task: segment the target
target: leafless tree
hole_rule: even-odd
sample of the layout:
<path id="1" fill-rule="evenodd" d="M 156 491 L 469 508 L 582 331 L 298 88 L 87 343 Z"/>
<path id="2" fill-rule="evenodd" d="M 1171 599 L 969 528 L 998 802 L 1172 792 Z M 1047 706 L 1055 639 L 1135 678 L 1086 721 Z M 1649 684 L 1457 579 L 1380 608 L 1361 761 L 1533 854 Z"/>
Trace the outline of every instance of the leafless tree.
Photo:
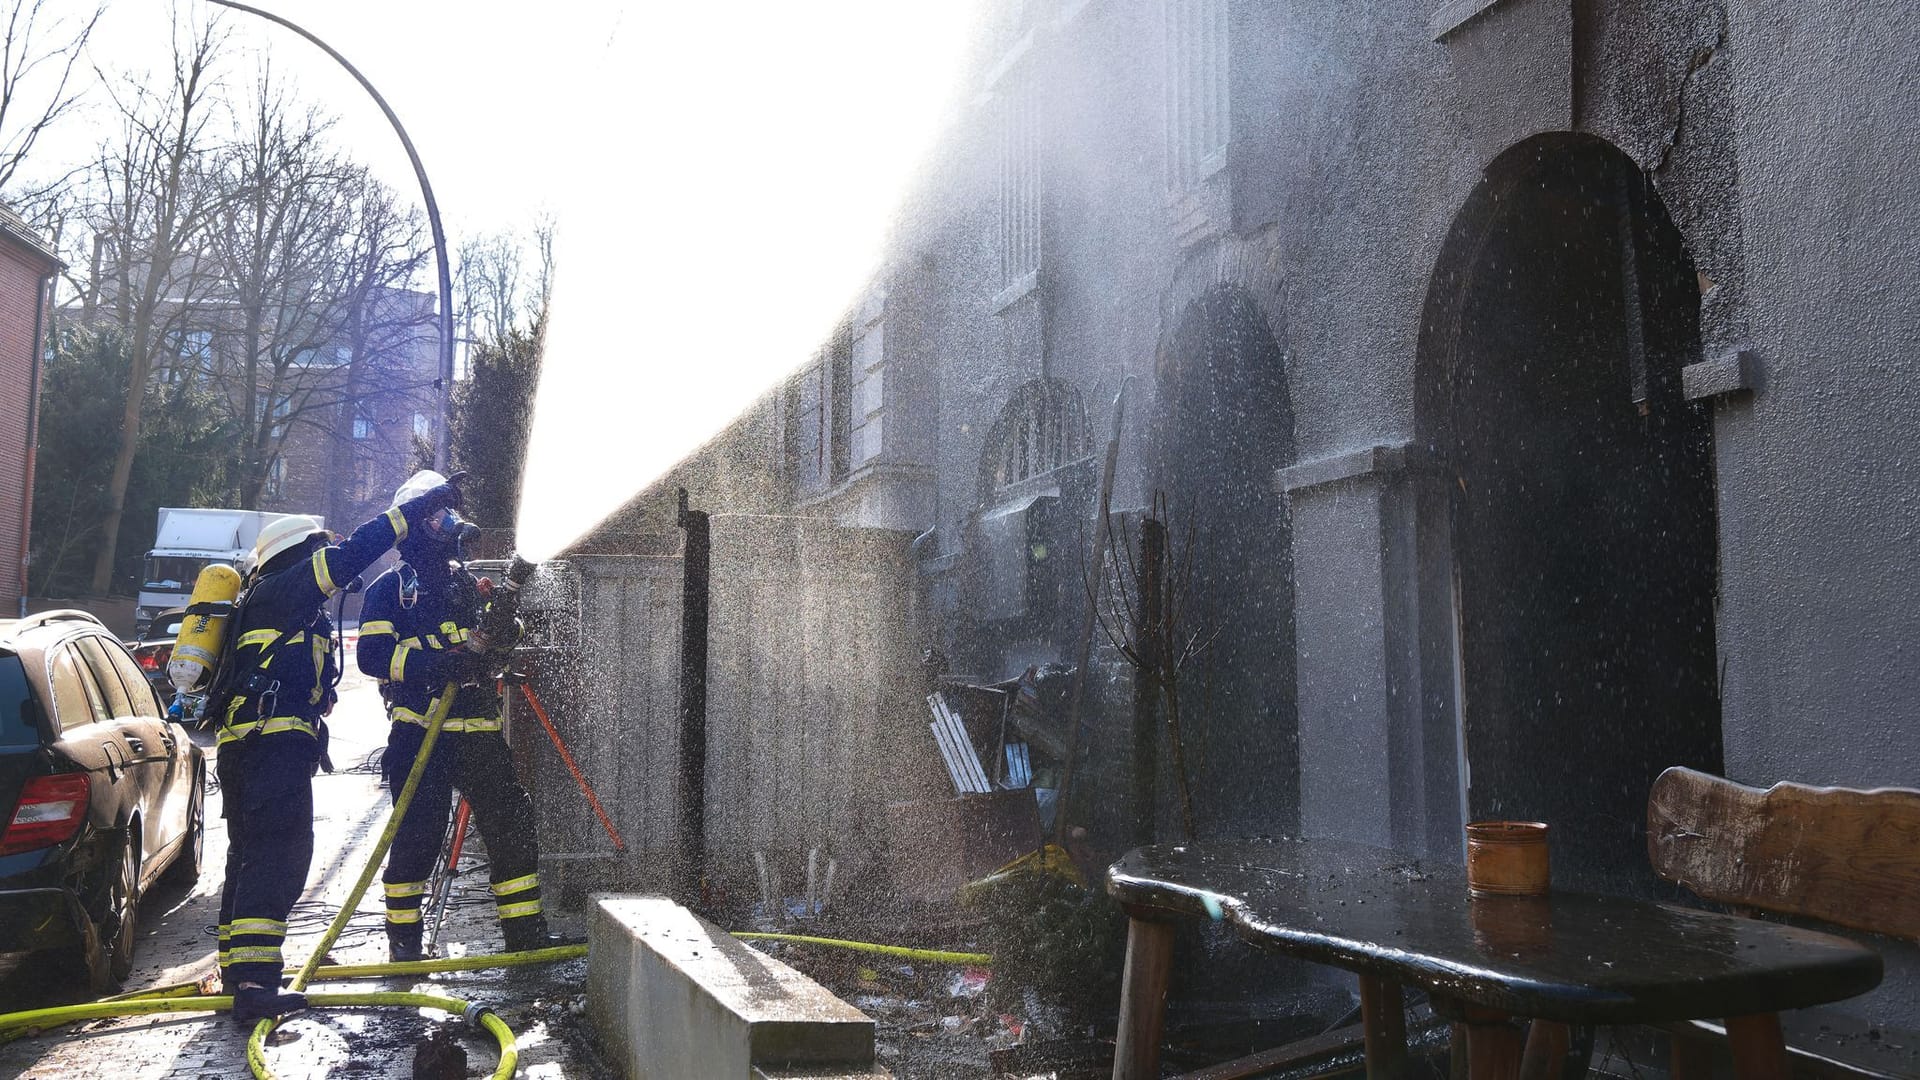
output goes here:
<path id="1" fill-rule="evenodd" d="M 1185 756 L 1180 693 L 1183 673 L 1211 644 L 1217 632 L 1198 625 L 1190 609 L 1195 531 L 1191 519 L 1177 544 L 1171 543 L 1165 495 L 1156 494 L 1152 511 L 1144 521 L 1140 542 L 1110 518 L 1109 529 L 1120 541 L 1110 547 L 1106 564 L 1084 574 L 1084 583 L 1103 636 L 1160 698 L 1187 840 L 1196 839 L 1194 806 Z"/>
<path id="2" fill-rule="evenodd" d="M 529 330 L 541 320 L 551 296 L 553 263 L 554 221 L 545 213 L 535 218 L 527 239 L 513 229 L 465 238 L 456 249 L 456 308 L 469 340 L 497 344 L 512 330 Z"/>
<path id="3" fill-rule="evenodd" d="M 553 282 L 555 222 L 550 214 L 543 212 L 537 217 L 533 226 L 533 237 L 535 260 L 533 290 L 529 299 L 533 307 L 528 313 L 529 324 L 542 321 L 550 303 Z"/>
<path id="4" fill-rule="evenodd" d="M 113 301 L 131 342 L 128 390 L 108 494 L 102 541 L 90 584 L 97 594 L 108 591 L 133 461 L 138 447 L 144 391 L 158 352 L 166 344 L 166 321 L 182 306 L 184 279 L 196 278 L 201 267 L 191 253 L 214 208 L 202 175 L 203 159 L 209 149 L 208 127 L 218 83 L 216 64 L 225 35 L 218 22 L 175 21 L 171 68 L 159 79 L 127 78 L 112 95 L 123 122 L 120 138 L 104 147 L 97 165 L 98 198 L 93 204 L 94 234 L 113 249 Z"/>
<path id="5" fill-rule="evenodd" d="M 13 203 L 35 203 L 66 186 L 67 177 L 52 178 L 23 191 L 13 184 L 41 136 L 67 115 L 82 97 L 74 85 L 75 68 L 104 9 L 103 2 L 88 10 L 76 7 L 62 14 L 51 14 L 49 0 L 8 0 L 0 6 L 4 27 L 0 29 L 0 188 Z"/>
<path id="6" fill-rule="evenodd" d="M 432 313 L 404 288 L 416 277 L 426 253 L 418 217 L 326 141 L 330 120 L 312 108 L 297 107 L 264 63 L 235 136 L 215 175 L 225 194 L 209 240 L 221 270 L 222 287 L 233 303 L 231 358 L 221 375 L 243 438 L 237 463 L 238 499 L 242 506 L 256 506 L 270 467 L 296 429 L 328 439 L 351 427 L 351 413 L 380 399 L 419 390 L 408 367 L 387 362 L 415 340 Z"/>
<path id="7" fill-rule="evenodd" d="M 522 283 L 520 243 L 512 233 L 504 231 L 465 238 L 457 248 L 456 297 L 469 340 L 495 341 L 516 324 L 521 311 Z"/>
<path id="8" fill-rule="evenodd" d="M 364 176 L 350 201 L 352 223 L 341 244 L 344 290 L 340 303 L 340 339 L 351 355 L 338 407 L 338 423 L 311 425 L 333 439 L 332 458 L 337 475 L 358 477 L 365 448 L 354 429 L 355 414 L 432 414 L 436 398 L 437 363 L 427 367 L 407 361 L 438 342 L 438 326 L 433 299 L 410 288 L 426 266 L 430 253 L 420 212 L 398 200 L 391 190 Z M 388 440 L 408 447 L 416 437 L 411 426 Z M 324 410 L 311 415 L 324 422 Z"/>
<path id="9" fill-rule="evenodd" d="M 245 107 L 235 113 L 234 135 L 210 175 L 223 192 L 208 237 L 208 249 L 231 305 L 231 341 L 219 376 L 242 432 L 237 472 L 242 506 L 255 506 L 270 462 L 297 417 L 317 405 L 313 398 L 344 378 L 344 359 L 332 352 L 341 284 L 337 245 L 348 224 L 342 189 L 354 172 L 325 142 L 330 120 L 312 108 L 291 104 L 284 84 L 276 80 L 269 60 L 262 60 Z"/>

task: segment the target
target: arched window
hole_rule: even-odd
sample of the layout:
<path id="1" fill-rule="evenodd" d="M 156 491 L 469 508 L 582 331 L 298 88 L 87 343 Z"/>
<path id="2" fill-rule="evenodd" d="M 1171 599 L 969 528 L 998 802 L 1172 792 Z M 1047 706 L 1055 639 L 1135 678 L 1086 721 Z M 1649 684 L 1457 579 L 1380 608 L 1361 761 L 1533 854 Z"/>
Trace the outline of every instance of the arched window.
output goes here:
<path id="1" fill-rule="evenodd" d="M 1052 471 L 1091 454 L 1092 440 L 1086 408 L 1078 389 L 1062 379 L 1037 379 L 1020 386 L 991 428 L 983 451 L 982 476 L 988 494 Z"/>

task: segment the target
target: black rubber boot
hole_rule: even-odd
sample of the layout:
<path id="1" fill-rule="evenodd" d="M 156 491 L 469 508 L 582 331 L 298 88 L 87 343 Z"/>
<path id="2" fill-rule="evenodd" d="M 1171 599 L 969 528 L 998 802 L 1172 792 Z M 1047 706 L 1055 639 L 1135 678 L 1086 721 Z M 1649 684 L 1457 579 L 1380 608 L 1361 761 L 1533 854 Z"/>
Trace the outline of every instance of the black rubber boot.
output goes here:
<path id="1" fill-rule="evenodd" d="M 421 933 L 416 928 L 414 933 L 405 935 L 389 932 L 389 962 L 415 962 L 425 959 Z"/>
<path id="2" fill-rule="evenodd" d="M 544 914 L 536 914 L 515 918 L 502 920 L 501 924 L 506 952 L 522 952 L 552 947 Z"/>
<path id="3" fill-rule="evenodd" d="M 260 1020 L 283 1016 L 305 1010 L 308 1005 L 305 995 L 297 993 L 282 993 L 276 988 L 267 988 L 248 984 L 241 987 L 234 993 L 233 1019 L 243 1027 L 251 1027 Z"/>

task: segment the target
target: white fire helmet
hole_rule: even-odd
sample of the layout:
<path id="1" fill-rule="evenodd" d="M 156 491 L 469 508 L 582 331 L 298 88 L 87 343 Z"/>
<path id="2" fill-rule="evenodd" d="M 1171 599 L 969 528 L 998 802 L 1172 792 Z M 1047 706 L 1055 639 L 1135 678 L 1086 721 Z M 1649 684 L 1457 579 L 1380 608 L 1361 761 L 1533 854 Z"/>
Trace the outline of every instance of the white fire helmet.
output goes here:
<path id="1" fill-rule="evenodd" d="M 409 478 L 395 493 L 392 505 L 396 507 L 447 483 L 446 478 L 434 470 L 421 470 Z"/>
<path id="2" fill-rule="evenodd" d="M 301 544 L 314 535 L 326 536 L 326 531 L 317 519 L 306 515 L 286 515 L 272 521 L 262 529 L 257 538 L 252 557 L 252 566 L 256 568 L 264 565 L 277 555 Z"/>

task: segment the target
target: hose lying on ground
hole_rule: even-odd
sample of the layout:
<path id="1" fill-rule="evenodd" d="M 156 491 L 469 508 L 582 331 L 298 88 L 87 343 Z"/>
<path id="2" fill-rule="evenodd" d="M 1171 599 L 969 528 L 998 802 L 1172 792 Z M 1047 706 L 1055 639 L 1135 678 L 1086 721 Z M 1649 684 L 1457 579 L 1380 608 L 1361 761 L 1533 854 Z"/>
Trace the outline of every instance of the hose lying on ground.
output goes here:
<path id="1" fill-rule="evenodd" d="M 504 954 L 370 965 L 322 965 L 328 952 L 347 926 L 390 847 L 415 792 L 456 692 L 449 685 L 426 719 L 426 733 L 389 820 L 349 896 L 291 985 L 291 991 L 302 992 L 309 982 L 470 970 L 570 960 L 585 955 L 588 947 L 580 945 Z M 184 983 L 111 997 L 95 1002 L 0 1015 L 0 1043 L 26 1032 L 95 1018 L 232 1009 L 231 995 L 201 995 L 199 983 Z M 518 1058 L 512 1031 L 490 1010 L 453 998 L 429 994 L 386 991 L 308 994 L 311 1007 L 406 1006 L 444 1010 L 477 1023 L 496 1036 L 502 1054 L 496 1080 L 511 1080 Z M 790 934 L 735 932 L 736 938 L 844 948 L 924 962 L 990 965 L 993 957 L 985 954 L 936 951 Z M 265 1061 L 264 1040 L 277 1024 L 279 1019 L 262 1019 L 249 1035 L 247 1058 L 256 1080 L 277 1080 Z"/>
<path id="2" fill-rule="evenodd" d="M 975 966 L 991 966 L 994 958 L 989 954 L 932 950 L 791 934 L 744 932 L 735 931 L 732 936 L 744 940 L 777 941 L 847 949 L 923 962 L 957 964 Z"/>
<path id="3" fill-rule="evenodd" d="M 94 1002 L 0 1014 L 0 1043 L 25 1034 L 87 1020 L 178 1012 L 223 1011 L 232 1009 L 231 995 L 201 995 L 198 982 L 187 982 L 107 997 Z M 365 965 L 324 965 L 316 968 L 312 981 L 331 981 L 481 970 L 567 961 L 587 956 L 587 945 L 571 945 L 530 951 Z M 435 1009 L 472 1020 L 494 1035 L 500 1046 L 501 1064 L 494 1074 L 496 1080 L 511 1078 L 517 1061 L 517 1049 L 512 1031 L 491 1011 L 454 998 L 425 993 L 377 991 L 307 994 L 309 1005 L 316 1008 L 391 1006 Z M 920 949 L 838 939 L 775 933 L 733 932 L 734 938 L 842 948 L 924 962 L 988 966 L 993 958 L 987 954 Z M 261 1052 L 249 1041 L 248 1059 L 256 1075 L 271 1075 Z"/>
<path id="4" fill-rule="evenodd" d="M 320 1008 L 353 1008 L 373 1006 L 389 1006 L 436 1009 L 472 1021 L 492 1034 L 499 1045 L 500 1063 L 493 1074 L 494 1080 L 511 1080 L 517 1066 L 517 1047 L 512 1031 L 492 1011 L 455 998 L 423 993 L 386 991 L 376 992 L 321 993 L 308 995 L 309 1006 Z M 0 1016 L 0 1028 L 40 1029 L 93 1019 L 174 1012 L 221 1011 L 231 1010 L 234 999 L 228 995 L 198 996 L 177 995 L 119 999 L 25 1011 Z M 249 1061 L 257 1074 L 266 1071 L 264 1059 L 249 1046 Z"/>

